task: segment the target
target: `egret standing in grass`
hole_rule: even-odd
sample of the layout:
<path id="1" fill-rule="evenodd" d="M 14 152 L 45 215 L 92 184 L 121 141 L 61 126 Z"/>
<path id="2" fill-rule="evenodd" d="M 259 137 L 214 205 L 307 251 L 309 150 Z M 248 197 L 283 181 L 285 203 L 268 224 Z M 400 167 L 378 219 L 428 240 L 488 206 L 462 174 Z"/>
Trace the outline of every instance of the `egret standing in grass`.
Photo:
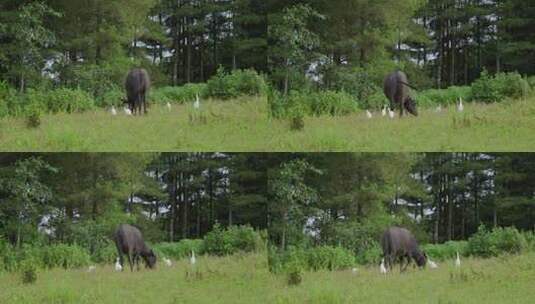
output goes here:
<path id="1" fill-rule="evenodd" d="M 170 102 L 167 102 L 166 107 L 167 105 L 168 110 L 171 111 L 171 106 Z"/>
<path id="2" fill-rule="evenodd" d="M 132 115 L 132 112 L 129 108 L 125 107 L 124 110 L 125 114 L 128 116 Z"/>
<path id="3" fill-rule="evenodd" d="M 457 110 L 460 112 L 462 112 L 464 109 L 464 107 L 462 98 L 463 97 L 459 98 L 459 102 L 457 106 Z"/>
<path id="4" fill-rule="evenodd" d="M 94 272 L 96 270 L 96 266 L 92 265 L 90 266 L 89 267 L 87 271 L 88 272 Z"/>
<path id="5" fill-rule="evenodd" d="M 171 260 L 167 258 L 163 258 L 164 263 L 169 267 L 173 265 L 172 264 Z"/>
<path id="6" fill-rule="evenodd" d="M 456 253 L 456 256 L 455 265 L 458 269 L 461 265 L 461 262 L 458 250 Z"/>
<path id="7" fill-rule="evenodd" d="M 118 257 L 116 260 L 115 267 L 115 271 L 122 271 L 123 268 L 121 264 L 120 265 L 120 260 Z"/>
<path id="8" fill-rule="evenodd" d="M 368 110 L 366 110 L 366 112 L 367 118 L 371 119 L 373 117 L 372 113 Z"/>
<path id="9" fill-rule="evenodd" d="M 192 250 L 191 252 L 190 263 L 193 267 L 196 263 L 196 259 L 194 251 Z"/>
<path id="10" fill-rule="evenodd" d="M 435 111 L 436 113 L 440 113 L 442 110 L 442 108 L 440 104 L 439 107 L 438 105 Z"/>
<path id="11" fill-rule="evenodd" d="M 392 120 L 395 116 L 395 114 L 393 110 L 389 108 L 388 110 L 389 114 L 389 116 Z"/>
<path id="12" fill-rule="evenodd" d="M 357 268 L 352 268 L 352 272 L 353 274 L 357 274 L 358 270 Z"/>
<path id="13" fill-rule="evenodd" d="M 384 258 L 383 258 L 380 265 L 380 273 L 382 274 L 386 274 L 387 272 L 387 270 L 384 263 Z"/>
<path id="14" fill-rule="evenodd" d="M 385 117 L 387 113 L 386 112 L 387 107 L 385 104 L 382 108 L 382 112 L 381 112 L 383 117 Z"/>
<path id="15" fill-rule="evenodd" d="M 118 115 L 117 114 L 116 108 L 112 105 L 111 110 L 111 114 L 114 116 Z"/>
<path id="16" fill-rule="evenodd" d="M 197 111 L 200 107 L 200 99 L 198 94 L 196 94 L 196 99 L 193 106 L 194 106 L 194 107 Z"/>
<path id="17" fill-rule="evenodd" d="M 433 261 L 429 259 L 428 260 L 428 264 L 431 269 L 434 269 L 438 268 L 438 265 Z"/>

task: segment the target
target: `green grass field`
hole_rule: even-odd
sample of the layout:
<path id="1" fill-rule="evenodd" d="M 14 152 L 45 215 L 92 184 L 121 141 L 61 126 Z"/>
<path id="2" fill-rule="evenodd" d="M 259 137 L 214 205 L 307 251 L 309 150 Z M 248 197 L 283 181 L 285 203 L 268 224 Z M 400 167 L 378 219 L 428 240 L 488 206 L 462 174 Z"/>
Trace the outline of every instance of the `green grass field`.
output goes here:
<path id="1" fill-rule="evenodd" d="M 85 270 L 55 270 L 40 272 L 36 283 L 32 285 L 22 285 L 19 274 L 0 274 L 0 303 L 477 303 L 532 303 L 535 299 L 535 254 L 505 257 L 485 260 L 464 259 L 460 269 L 455 268 L 450 260 L 439 264 L 439 269 L 416 270 L 411 268 L 401 275 L 398 270 L 386 275 L 379 274 L 378 267 L 368 268 L 359 268 L 356 274 L 350 271 L 304 273 L 302 285 L 294 287 L 287 286 L 285 276 L 268 273 L 265 255 L 236 256 L 221 258 L 198 258 L 197 271 L 192 271 L 187 261 L 178 261 L 171 268 L 160 265 L 156 270 L 115 272 L 111 266 L 98 266 L 95 272 L 89 273 Z"/>
<path id="2" fill-rule="evenodd" d="M 127 117 L 120 111 L 117 117 L 104 110 L 80 114 L 68 114 L 48 115 L 43 117 L 41 126 L 36 129 L 27 128 L 24 119 L 5 118 L 0 120 L 0 151 L 129 151 L 231 151 L 235 152 L 262 151 L 268 152 L 287 151 L 314 152 L 319 151 L 407 152 L 436 151 L 486 151 L 490 152 L 523 151 L 535 151 L 535 99 L 487 105 L 471 104 L 465 106 L 465 111 L 459 114 L 453 106 L 436 114 L 434 109 L 420 110 L 420 116 L 391 120 L 377 113 L 369 120 L 364 113 L 343 117 L 313 117 L 305 119 L 304 131 L 291 131 L 287 120 L 268 119 L 266 98 L 246 98 L 227 102 L 202 102 L 202 119 L 191 120 L 192 105 L 174 106 L 170 112 L 164 107 L 153 106 L 147 117 Z"/>

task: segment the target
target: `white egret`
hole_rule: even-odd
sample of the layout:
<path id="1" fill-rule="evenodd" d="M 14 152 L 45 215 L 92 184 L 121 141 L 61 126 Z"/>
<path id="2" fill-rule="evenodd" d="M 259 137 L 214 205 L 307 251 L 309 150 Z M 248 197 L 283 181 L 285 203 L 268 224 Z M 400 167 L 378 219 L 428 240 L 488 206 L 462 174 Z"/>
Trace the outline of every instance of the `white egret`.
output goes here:
<path id="1" fill-rule="evenodd" d="M 428 264 L 431 269 L 435 269 L 438 268 L 438 265 L 433 261 L 429 259 L 428 262 Z"/>
<path id="2" fill-rule="evenodd" d="M 439 107 L 438 105 L 435 111 L 435 112 L 440 113 L 442 110 L 442 108 L 440 104 Z"/>
<path id="3" fill-rule="evenodd" d="M 195 265 L 196 263 L 196 259 L 194 251 L 192 249 L 191 253 L 190 262 L 191 265 Z"/>
<path id="4" fill-rule="evenodd" d="M 167 258 L 163 258 L 164 263 L 168 266 L 170 266 L 168 267 L 172 266 L 172 264 L 171 260 Z"/>
<path id="5" fill-rule="evenodd" d="M 90 266 L 89 267 L 87 271 L 88 272 L 94 272 L 96 270 L 96 266 L 92 265 Z"/>
<path id="6" fill-rule="evenodd" d="M 129 108 L 125 107 L 124 110 L 125 114 L 128 115 L 132 115 L 132 112 Z"/>
<path id="7" fill-rule="evenodd" d="M 200 99 L 198 94 L 196 94 L 196 99 L 193 106 L 194 106 L 194 108 L 198 110 L 200 107 Z"/>
<path id="8" fill-rule="evenodd" d="M 118 115 L 117 114 L 116 108 L 113 106 L 111 108 L 111 114 L 114 116 Z"/>
<path id="9" fill-rule="evenodd" d="M 357 268 L 352 268 L 352 272 L 353 274 L 357 274 L 358 270 Z"/>
<path id="10" fill-rule="evenodd" d="M 463 97 L 459 98 L 459 102 L 457 106 L 457 110 L 460 112 L 462 112 L 464 109 L 464 107 L 462 98 Z"/>
<path id="11" fill-rule="evenodd" d="M 386 112 L 387 107 L 385 104 L 382 109 L 382 113 L 381 111 L 383 117 L 385 117 L 387 113 Z"/>
<path id="12" fill-rule="evenodd" d="M 116 260 L 115 267 L 115 271 L 122 271 L 122 267 L 123 268 L 121 264 L 120 265 L 120 260 L 118 257 Z"/>
<path id="13" fill-rule="evenodd" d="M 373 117 L 372 113 L 368 110 L 366 110 L 366 112 L 367 118 L 371 119 Z"/>
<path id="14" fill-rule="evenodd" d="M 456 267 L 460 267 L 461 266 L 461 262 L 459 254 L 459 252 L 456 252 L 456 256 L 455 265 Z"/>
<path id="15" fill-rule="evenodd" d="M 380 265 L 380 273 L 382 274 L 386 274 L 387 272 L 387 270 L 384 263 L 384 258 L 383 258 Z"/>
<path id="16" fill-rule="evenodd" d="M 395 116 L 395 115 L 394 111 L 392 111 L 389 107 L 388 112 L 389 112 L 389 116 L 392 120 Z"/>
<path id="17" fill-rule="evenodd" d="M 171 105 L 168 101 L 166 105 L 168 109 L 170 112 L 171 110 Z"/>

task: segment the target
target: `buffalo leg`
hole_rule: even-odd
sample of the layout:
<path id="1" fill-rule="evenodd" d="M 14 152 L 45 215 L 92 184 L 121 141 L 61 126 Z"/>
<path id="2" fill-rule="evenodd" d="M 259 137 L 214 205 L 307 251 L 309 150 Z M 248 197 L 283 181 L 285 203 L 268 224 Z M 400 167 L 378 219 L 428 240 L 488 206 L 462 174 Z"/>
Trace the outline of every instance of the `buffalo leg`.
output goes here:
<path id="1" fill-rule="evenodd" d="M 132 273 L 133 271 L 133 259 L 134 259 L 133 255 L 131 251 L 129 251 L 128 256 L 130 268 Z"/>
<path id="2" fill-rule="evenodd" d="M 136 254 L 135 257 L 135 262 L 137 267 L 137 271 L 141 271 L 140 270 L 139 262 L 140 258 L 139 254 Z"/>
<path id="3" fill-rule="evenodd" d="M 124 258 L 122 254 L 119 254 L 119 260 L 121 267 L 121 271 L 124 271 Z"/>

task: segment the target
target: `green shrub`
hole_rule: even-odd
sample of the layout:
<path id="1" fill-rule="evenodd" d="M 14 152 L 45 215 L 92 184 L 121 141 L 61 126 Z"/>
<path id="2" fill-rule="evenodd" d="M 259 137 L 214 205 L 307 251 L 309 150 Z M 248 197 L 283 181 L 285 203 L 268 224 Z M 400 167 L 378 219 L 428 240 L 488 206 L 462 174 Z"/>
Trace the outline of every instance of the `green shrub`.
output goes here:
<path id="1" fill-rule="evenodd" d="M 288 273 L 297 270 L 315 271 L 322 270 L 340 270 L 350 268 L 356 264 L 356 260 L 352 252 L 342 247 L 324 246 L 317 247 L 307 248 L 291 247 L 283 252 L 279 252 L 274 249 L 270 250 L 269 257 L 270 270 L 273 272 L 284 272 Z"/>
<path id="2" fill-rule="evenodd" d="M 93 109 L 95 106 L 95 102 L 92 96 L 86 92 L 78 89 L 59 88 L 55 90 L 51 91 L 43 96 L 47 99 L 42 101 L 47 105 L 47 110 L 52 113 L 65 112 L 65 113 L 82 112 Z"/>
<path id="3" fill-rule="evenodd" d="M 526 79 L 523 79 L 521 75 L 516 72 L 510 73 L 497 73 L 494 77 L 490 76 L 486 70 L 481 73 L 481 77 L 472 84 L 472 95 L 474 100 L 490 103 L 491 102 L 500 102 L 507 98 L 515 98 L 515 99 L 527 96 L 531 90 L 530 85 Z"/>
<path id="4" fill-rule="evenodd" d="M 264 95 L 267 90 L 267 86 L 263 77 L 253 70 L 234 70 L 228 75 L 221 66 L 218 70 L 216 75 L 209 79 L 206 85 L 206 96 L 224 100 L 234 98 L 241 96 L 257 96 Z"/>
<path id="5" fill-rule="evenodd" d="M 508 228 L 496 228 L 491 231 L 487 231 L 484 226 L 480 226 L 477 233 L 472 236 L 468 241 L 468 253 L 473 256 L 490 257 L 502 254 L 516 254 L 520 253 L 527 248 L 528 244 L 523 234 L 519 232 L 516 228 L 506 227 Z"/>
<path id="6" fill-rule="evenodd" d="M 5 82 L 4 81 L 0 81 L 0 118 L 4 117 L 8 115 L 9 115 L 9 100 L 15 95 L 15 91 Z"/>
<path id="7" fill-rule="evenodd" d="M 171 86 L 154 89 L 150 91 L 150 101 L 158 104 L 171 103 L 180 103 L 193 102 L 196 98 L 197 94 L 200 97 L 204 97 L 207 95 L 206 91 L 207 85 L 202 83 L 200 84 L 188 84 L 178 87 L 171 87 Z"/>
<path id="8" fill-rule="evenodd" d="M 339 270 L 346 269 L 355 265 L 355 258 L 351 251 L 341 247 L 321 246 L 320 247 L 316 247 L 308 251 L 308 265 L 309 269 L 316 271 L 325 269 L 333 271 L 334 270 Z"/>
<path id="9" fill-rule="evenodd" d="M 460 255 L 464 256 L 468 255 L 468 241 L 450 241 L 443 244 L 426 244 L 421 246 L 422 250 L 426 252 L 429 257 L 434 260 L 444 260 L 456 258 L 456 254 L 458 251 Z"/>
<path id="10" fill-rule="evenodd" d="M 310 92 L 292 91 L 285 97 L 275 91 L 270 91 L 268 99 L 271 110 L 271 115 L 276 118 L 287 117 L 291 119 L 298 118 L 303 118 L 306 116 L 320 116 L 325 115 L 338 116 L 351 114 L 358 110 L 358 104 L 354 97 L 344 92 L 327 91 L 317 92 Z"/>
<path id="11" fill-rule="evenodd" d="M 472 98 L 471 94 L 472 90 L 471 87 L 465 86 L 461 87 L 453 86 L 446 89 L 431 89 L 415 93 L 415 98 L 419 106 L 424 107 L 428 107 L 440 105 L 447 106 L 456 104 L 459 98 L 461 98 L 465 101 L 470 101 Z"/>
<path id="12" fill-rule="evenodd" d="M 377 264 L 381 260 L 383 252 L 381 246 L 375 241 L 371 241 L 373 242 L 370 242 L 365 250 L 360 250 L 357 255 L 356 257 L 356 261 L 357 263 L 362 265 L 371 264 Z"/>
<path id="13" fill-rule="evenodd" d="M 388 105 L 389 101 L 385 95 L 382 91 L 383 90 L 377 90 L 367 98 L 365 105 L 364 103 L 361 108 L 372 109 L 376 110 L 381 109 L 385 106 L 383 105 Z"/>
<path id="14" fill-rule="evenodd" d="M 97 263 L 106 264 L 112 263 L 116 261 L 116 259 L 118 256 L 116 245 L 112 242 L 110 241 L 107 245 L 103 246 L 102 246 L 91 255 L 91 260 Z"/>
<path id="15" fill-rule="evenodd" d="M 294 269 L 290 269 L 287 273 L 287 282 L 289 286 L 295 286 L 299 285 L 302 281 L 303 272 L 301 269 L 297 268 L 292 268 Z"/>
<path id="16" fill-rule="evenodd" d="M 261 250 L 263 245 L 263 241 L 261 235 L 249 226 L 231 226 L 226 229 L 222 229 L 220 225 L 216 224 L 211 232 L 210 232 L 204 236 L 202 251 L 208 254 L 218 255 L 220 256 L 233 254 L 241 251 L 246 252 Z"/>
<path id="17" fill-rule="evenodd" d="M 122 98 L 125 98 L 126 95 L 124 91 L 117 87 L 112 87 L 96 100 L 96 104 L 101 107 L 120 106 L 123 104 Z"/>
<path id="18" fill-rule="evenodd" d="M 526 241 L 526 245 L 528 250 L 533 251 L 535 251 L 535 232 L 526 232 L 523 234 Z"/>
<path id="19" fill-rule="evenodd" d="M 127 74 L 131 68 L 140 66 L 140 61 L 133 61 L 128 56 L 115 56 L 106 61 L 103 61 L 98 64 L 89 63 L 77 64 L 70 64 L 60 68 L 60 78 L 63 80 L 62 85 L 72 88 L 78 88 L 91 94 L 95 99 L 100 100 L 105 93 L 116 88 L 122 88 Z"/>
<path id="20" fill-rule="evenodd" d="M 27 127 L 31 128 L 35 128 L 39 127 L 41 123 L 41 119 L 42 105 L 41 105 L 37 103 L 33 103 L 26 107 L 26 123 Z"/>
<path id="21" fill-rule="evenodd" d="M 320 116 L 325 115 L 337 116 L 346 115 L 356 112 L 358 108 L 358 104 L 354 97 L 344 92 L 326 91 L 316 93 L 312 94 L 305 94 L 304 99 L 309 105 L 310 110 L 312 115 Z"/>
<path id="22" fill-rule="evenodd" d="M 187 239 L 174 243 L 159 243 L 153 246 L 153 249 L 159 257 L 166 257 L 176 259 L 181 259 L 190 256 L 192 251 L 195 251 L 196 254 L 203 254 L 203 240 Z"/>
<path id="23" fill-rule="evenodd" d="M 37 267 L 35 263 L 31 260 L 26 260 L 21 267 L 21 277 L 23 284 L 34 284 L 37 279 Z"/>
<path id="24" fill-rule="evenodd" d="M 89 265 L 91 260 L 89 254 L 85 249 L 81 247 L 76 245 L 59 244 L 45 247 L 43 255 L 43 263 L 46 268 L 52 268 L 61 267 L 67 269 L 74 268 L 78 268 Z"/>

